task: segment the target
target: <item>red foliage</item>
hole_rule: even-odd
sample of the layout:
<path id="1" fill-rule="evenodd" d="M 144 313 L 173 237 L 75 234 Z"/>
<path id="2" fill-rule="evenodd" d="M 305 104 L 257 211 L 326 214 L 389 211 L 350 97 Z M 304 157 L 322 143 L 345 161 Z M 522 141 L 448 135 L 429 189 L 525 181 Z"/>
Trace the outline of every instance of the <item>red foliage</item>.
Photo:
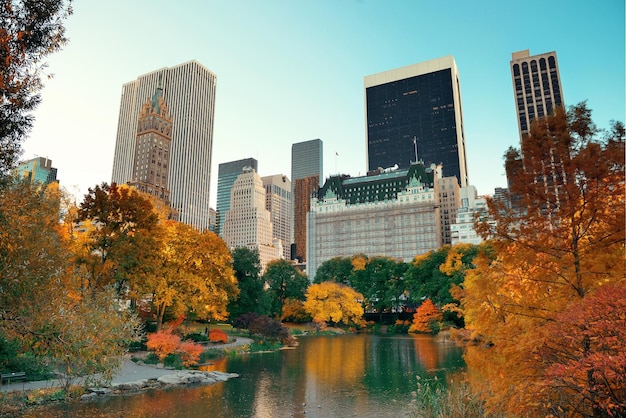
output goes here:
<path id="1" fill-rule="evenodd" d="M 201 345 L 196 343 L 192 341 L 187 340 L 180 343 L 176 351 L 180 356 L 182 361 L 185 366 L 189 366 L 195 363 L 199 360 L 200 356 L 204 349 Z"/>
<path id="2" fill-rule="evenodd" d="M 589 416 L 626 416 L 626 283 L 618 282 L 600 287 L 596 292 L 573 304 L 558 317 L 548 328 L 550 340 L 540 353 L 545 362 L 549 364 L 546 374 L 548 385 L 559 389 L 558 405 L 574 415 Z"/>
<path id="3" fill-rule="evenodd" d="M 442 320 L 443 316 L 441 312 L 430 299 L 426 299 L 415 312 L 412 326 L 410 327 L 409 332 L 425 332 L 432 333 L 431 324 L 439 322 Z"/>
<path id="4" fill-rule="evenodd" d="M 228 341 L 228 337 L 226 333 L 219 329 L 215 328 L 210 330 L 209 335 L 209 341 L 212 342 L 221 342 L 225 343 Z"/>

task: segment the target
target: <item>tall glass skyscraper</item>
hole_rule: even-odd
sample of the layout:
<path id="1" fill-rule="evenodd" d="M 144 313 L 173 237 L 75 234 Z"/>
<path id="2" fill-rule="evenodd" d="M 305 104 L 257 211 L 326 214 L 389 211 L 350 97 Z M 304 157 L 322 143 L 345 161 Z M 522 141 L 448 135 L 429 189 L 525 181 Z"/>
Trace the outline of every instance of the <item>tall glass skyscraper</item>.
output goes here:
<path id="1" fill-rule="evenodd" d="M 216 219 L 217 228 L 216 233 L 222 237 L 225 218 L 227 212 L 230 208 L 231 202 L 231 189 L 237 178 L 247 167 L 251 168 L 258 173 L 258 161 L 253 158 L 247 158 L 245 159 L 219 164 L 218 171 L 216 212 Z"/>
<path id="2" fill-rule="evenodd" d="M 364 77 L 366 125 L 367 166 L 369 171 L 397 166 L 402 169 L 407 169 L 412 162 L 422 161 L 427 167 L 431 164 L 443 164 L 443 177 L 456 176 L 461 187 L 466 187 L 468 180 L 459 76 L 454 58 L 448 56 Z"/>
<path id="3" fill-rule="evenodd" d="M 194 60 L 172 67 L 166 67 L 138 77 L 137 79 L 123 85 L 111 182 L 123 184 L 132 180 L 138 117 L 141 107 L 146 100 L 150 98 L 160 84 L 163 89 L 163 95 L 173 119 L 172 139 L 169 172 L 169 183 L 171 207 L 178 215 L 179 220 L 200 230 L 209 229 L 209 200 L 216 85 L 216 75 L 201 64 Z"/>

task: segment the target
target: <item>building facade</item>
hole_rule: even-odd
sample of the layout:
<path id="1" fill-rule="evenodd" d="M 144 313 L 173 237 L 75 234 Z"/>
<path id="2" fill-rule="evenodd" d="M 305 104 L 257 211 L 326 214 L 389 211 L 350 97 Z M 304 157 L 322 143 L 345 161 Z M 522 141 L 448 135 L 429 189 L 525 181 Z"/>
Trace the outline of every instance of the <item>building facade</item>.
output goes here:
<path id="1" fill-rule="evenodd" d="M 57 177 L 57 168 L 52 167 L 52 163 L 50 159 L 43 157 L 36 157 L 36 158 L 19 163 L 15 170 L 18 177 L 28 179 L 32 182 L 38 182 L 48 184 L 55 182 L 58 182 Z"/>
<path id="2" fill-rule="evenodd" d="M 162 87 L 158 86 L 153 96 L 144 103 L 139 114 L 134 148 L 135 152 L 133 166 L 133 170 L 130 184 L 143 192 L 156 197 L 169 206 L 170 202 L 170 194 L 168 186 L 170 160 L 172 140 L 172 119 L 169 113 L 167 105 L 162 96 Z"/>
<path id="3" fill-rule="evenodd" d="M 409 169 L 411 162 L 423 162 L 428 166 L 432 164 L 442 164 L 444 177 L 456 176 L 460 186 L 464 188 L 468 183 L 463 117 L 462 112 L 459 75 L 453 56 L 448 56 L 364 77 L 367 166 L 369 171 L 397 166 L 401 169 Z"/>
<path id="4" fill-rule="evenodd" d="M 556 106 L 565 106 L 562 93 L 560 76 L 556 51 L 530 56 L 529 49 L 512 53 L 510 65 L 516 104 L 516 109 L 520 142 L 530 131 L 531 122 L 536 118 L 550 115 Z"/>
<path id="5" fill-rule="evenodd" d="M 219 164 L 218 169 L 217 191 L 216 212 L 216 233 L 221 236 L 222 234 L 225 217 L 226 212 L 230 209 L 231 195 L 231 189 L 238 176 L 247 168 L 251 168 L 258 173 L 258 161 L 252 157 L 239 160 Z"/>
<path id="6" fill-rule="evenodd" d="M 120 184 L 127 183 L 132 180 L 138 119 L 143 103 L 151 97 L 157 86 L 161 85 L 163 89 L 162 93 L 173 119 L 172 142 L 168 177 L 171 207 L 178 215 L 179 220 L 201 230 L 209 229 L 209 203 L 216 83 L 216 75 L 196 61 L 190 61 L 176 66 L 163 68 L 140 76 L 135 80 L 123 85 L 111 181 Z"/>
<path id="7" fill-rule="evenodd" d="M 229 210 L 225 213 L 224 230 L 222 236 L 228 247 L 232 249 L 242 247 L 258 250 L 261 265 L 263 271 L 269 261 L 281 258 L 280 248 L 276 247 L 274 242 L 270 212 L 266 208 L 266 193 L 260 176 L 251 168 L 246 168 L 236 179 L 231 189 L 231 201 Z"/>
<path id="8" fill-rule="evenodd" d="M 444 177 L 439 179 L 439 192 L 440 212 L 442 232 L 442 245 L 451 244 L 451 225 L 455 222 L 458 210 L 460 206 L 460 188 L 456 177 Z"/>
<path id="9" fill-rule="evenodd" d="M 274 241 L 282 250 L 282 259 L 291 260 L 291 250 L 292 206 L 291 183 L 285 174 L 277 174 L 277 175 L 262 177 L 262 181 L 266 194 L 265 207 L 270 213 L 270 217 Z"/>
<path id="10" fill-rule="evenodd" d="M 307 214 L 310 209 L 311 196 L 316 193 L 321 184 L 321 180 L 323 175 L 323 142 L 318 139 L 292 144 L 292 159 L 291 176 L 293 188 L 292 192 L 293 202 L 293 214 L 292 241 L 293 245 L 291 257 L 302 261 L 306 261 L 306 226 Z"/>
<path id="11" fill-rule="evenodd" d="M 408 169 L 380 171 L 376 174 L 352 178 L 348 176 L 335 176 L 329 178 L 311 201 L 311 209 L 308 215 L 307 238 L 307 273 L 312 281 L 319 266 L 324 262 L 336 256 L 348 257 L 361 253 L 370 256 L 386 256 L 409 262 L 417 255 L 441 248 L 441 220 L 440 215 L 438 181 L 441 175 L 441 167 L 432 166 L 426 169 L 422 164 L 412 164 Z"/>
<path id="12" fill-rule="evenodd" d="M 476 244 L 480 244 L 483 240 L 477 233 L 474 227 L 474 218 L 477 214 L 480 218 L 485 219 L 488 215 L 488 209 L 486 199 L 477 195 L 476 187 L 470 185 L 460 189 L 460 198 L 461 204 L 454 222 L 451 226 L 451 245 L 455 245 L 461 243 Z"/>

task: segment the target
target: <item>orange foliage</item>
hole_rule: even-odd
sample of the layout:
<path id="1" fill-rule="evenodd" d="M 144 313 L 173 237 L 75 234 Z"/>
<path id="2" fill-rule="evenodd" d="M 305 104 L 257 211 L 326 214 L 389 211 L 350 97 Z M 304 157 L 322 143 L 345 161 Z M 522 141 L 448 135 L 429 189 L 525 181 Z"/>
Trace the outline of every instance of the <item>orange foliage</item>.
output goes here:
<path id="1" fill-rule="evenodd" d="M 212 342 L 220 342 L 225 343 L 228 341 L 228 337 L 226 333 L 222 330 L 215 328 L 210 330 L 209 335 L 209 341 Z"/>
<path id="2" fill-rule="evenodd" d="M 179 345 L 181 340 L 178 336 L 173 334 L 169 331 L 162 331 L 150 334 L 147 337 L 147 341 L 146 345 L 149 350 L 153 350 L 160 360 L 164 359 L 168 355 L 175 352 Z"/>
<path id="3" fill-rule="evenodd" d="M 409 329 L 409 332 L 425 332 L 432 333 L 431 324 L 440 322 L 444 318 L 441 312 L 430 299 L 426 299 L 416 311 L 413 318 L 413 323 Z"/>
<path id="4" fill-rule="evenodd" d="M 182 361 L 185 366 L 189 366 L 196 363 L 199 359 L 201 354 L 204 350 L 202 346 L 192 341 L 182 341 L 176 350 L 180 356 Z"/>

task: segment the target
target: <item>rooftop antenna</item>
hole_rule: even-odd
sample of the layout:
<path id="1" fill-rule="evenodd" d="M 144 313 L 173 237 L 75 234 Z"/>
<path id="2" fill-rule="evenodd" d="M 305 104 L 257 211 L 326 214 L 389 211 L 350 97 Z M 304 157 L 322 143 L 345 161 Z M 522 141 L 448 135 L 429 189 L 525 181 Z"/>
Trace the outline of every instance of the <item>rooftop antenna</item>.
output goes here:
<path id="1" fill-rule="evenodd" d="M 418 163 L 418 150 L 416 142 L 416 136 L 414 136 L 413 139 L 414 148 L 415 156 L 415 163 Z"/>

